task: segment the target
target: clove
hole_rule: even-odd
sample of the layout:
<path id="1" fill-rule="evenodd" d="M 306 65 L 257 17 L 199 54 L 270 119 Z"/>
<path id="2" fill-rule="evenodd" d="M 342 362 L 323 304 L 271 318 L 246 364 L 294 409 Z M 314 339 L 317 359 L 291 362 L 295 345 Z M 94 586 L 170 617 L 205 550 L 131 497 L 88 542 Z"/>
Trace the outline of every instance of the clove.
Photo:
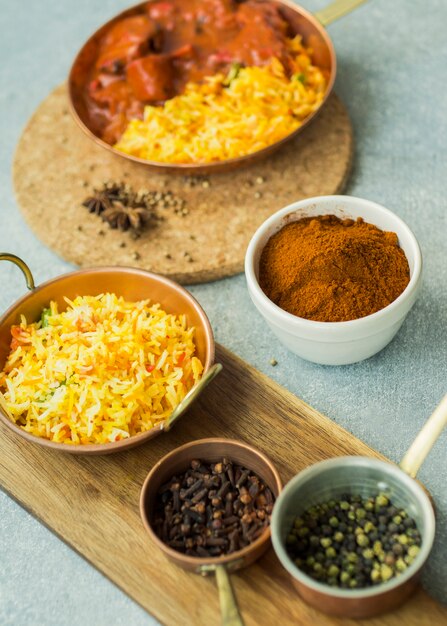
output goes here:
<path id="1" fill-rule="evenodd" d="M 191 460 L 190 467 L 183 474 L 173 476 L 171 480 L 161 486 L 157 494 L 156 507 L 153 524 L 156 534 L 171 547 L 191 556 L 206 558 L 234 553 L 256 540 L 269 524 L 274 500 L 273 493 L 261 479 L 250 470 L 235 464 L 226 458 L 210 464 L 198 459 Z"/>

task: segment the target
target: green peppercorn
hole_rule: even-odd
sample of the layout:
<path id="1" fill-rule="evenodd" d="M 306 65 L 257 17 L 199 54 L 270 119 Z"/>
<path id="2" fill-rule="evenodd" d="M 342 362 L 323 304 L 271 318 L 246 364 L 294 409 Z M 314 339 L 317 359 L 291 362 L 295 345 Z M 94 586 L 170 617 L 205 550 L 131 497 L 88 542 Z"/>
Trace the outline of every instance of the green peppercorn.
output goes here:
<path id="1" fill-rule="evenodd" d="M 344 535 L 342 532 L 339 531 L 335 533 L 334 534 L 333 538 L 336 542 L 341 543 L 344 539 Z"/>
<path id="2" fill-rule="evenodd" d="M 335 565 L 331 565 L 328 569 L 328 575 L 331 577 L 337 577 L 340 571 L 338 566 L 334 564 Z"/>
<path id="3" fill-rule="evenodd" d="M 329 520 L 329 523 L 331 527 L 337 527 L 339 523 L 339 521 L 336 516 L 332 516 Z"/>
<path id="4" fill-rule="evenodd" d="M 389 500 L 384 494 L 380 494 L 375 498 L 375 502 L 376 506 L 383 507 L 387 506 L 389 504 Z"/>
<path id="5" fill-rule="evenodd" d="M 363 557 L 366 559 L 373 559 L 374 557 L 374 552 L 372 549 L 368 548 L 362 552 Z"/>
<path id="6" fill-rule="evenodd" d="M 322 547 L 327 548 L 332 545 L 332 541 L 329 537 L 325 537 L 319 540 Z"/>
<path id="7" fill-rule="evenodd" d="M 372 581 L 375 582 L 377 582 L 381 581 L 381 574 L 379 569 L 373 569 L 371 572 L 370 576 Z"/>
<path id="8" fill-rule="evenodd" d="M 350 579 L 350 576 L 348 572 L 346 571 L 342 571 L 340 575 L 340 581 L 343 583 L 348 583 Z"/>
<path id="9" fill-rule="evenodd" d="M 369 534 L 369 533 L 375 529 L 375 528 L 374 524 L 370 521 L 367 521 L 364 526 L 363 528 L 364 532 Z"/>
<path id="10" fill-rule="evenodd" d="M 373 550 L 376 555 L 377 555 L 383 552 L 382 544 L 380 540 L 378 540 L 374 542 L 373 546 Z"/>
<path id="11" fill-rule="evenodd" d="M 357 544 L 361 547 L 365 547 L 369 545 L 369 541 L 368 537 L 364 534 L 362 533 L 357 536 Z"/>
<path id="12" fill-rule="evenodd" d="M 408 556 L 414 558 L 418 555 L 420 551 L 420 547 L 415 545 L 413 545 L 408 548 Z"/>
<path id="13" fill-rule="evenodd" d="M 365 517 L 366 513 L 365 509 L 363 508 L 359 508 L 357 509 L 356 510 L 356 518 L 358 519 L 362 519 Z"/>
<path id="14" fill-rule="evenodd" d="M 328 547 L 325 552 L 327 557 L 330 558 L 335 558 L 337 554 L 335 549 L 332 547 Z"/>
<path id="15" fill-rule="evenodd" d="M 347 560 L 351 563 L 356 563 L 358 560 L 358 556 L 355 552 L 351 552 L 347 554 Z"/>
<path id="16" fill-rule="evenodd" d="M 383 564 L 380 571 L 381 573 L 382 580 L 385 581 L 389 580 L 393 575 L 393 571 L 392 568 L 385 564 Z"/>

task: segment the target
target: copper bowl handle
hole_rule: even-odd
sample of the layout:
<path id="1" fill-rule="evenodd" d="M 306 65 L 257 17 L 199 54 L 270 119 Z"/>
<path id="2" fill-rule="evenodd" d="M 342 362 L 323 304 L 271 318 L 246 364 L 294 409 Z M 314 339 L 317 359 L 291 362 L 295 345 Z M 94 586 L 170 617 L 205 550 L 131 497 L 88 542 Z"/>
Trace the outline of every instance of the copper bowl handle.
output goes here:
<path id="1" fill-rule="evenodd" d="M 32 291 L 35 287 L 34 279 L 30 269 L 26 263 L 19 257 L 13 254 L 7 253 L 0 253 L 0 260 L 6 260 L 11 262 L 18 266 L 24 274 L 27 286 L 28 289 Z"/>
<path id="2" fill-rule="evenodd" d="M 314 17 L 316 17 L 321 24 L 325 27 L 340 18 L 349 13 L 366 1 L 367 0 L 336 0 L 323 9 L 314 13 Z"/>
<path id="3" fill-rule="evenodd" d="M 447 396 L 446 394 L 440 403 L 421 429 L 400 463 L 400 468 L 410 476 L 415 478 L 420 467 L 444 428 L 447 424 Z"/>
<path id="4" fill-rule="evenodd" d="M 245 626 L 238 608 L 236 598 L 231 583 L 230 577 L 225 565 L 217 565 L 215 570 L 216 580 L 218 588 L 222 615 L 222 626 Z"/>
<path id="5" fill-rule="evenodd" d="M 219 565 L 201 566 L 200 571 L 204 573 L 214 572 L 218 589 L 221 614 L 221 620 L 222 626 L 245 626 L 244 622 L 240 613 L 235 594 L 231 582 L 229 573 L 225 564 L 217 564 Z"/>
<path id="6" fill-rule="evenodd" d="M 190 390 L 181 402 L 177 406 L 168 418 L 167 417 L 163 425 L 163 429 L 166 431 L 170 430 L 173 424 L 184 412 L 202 391 L 214 378 L 222 369 L 222 365 L 217 363 L 210 367 L 210 368 L 204 375 Z"/>

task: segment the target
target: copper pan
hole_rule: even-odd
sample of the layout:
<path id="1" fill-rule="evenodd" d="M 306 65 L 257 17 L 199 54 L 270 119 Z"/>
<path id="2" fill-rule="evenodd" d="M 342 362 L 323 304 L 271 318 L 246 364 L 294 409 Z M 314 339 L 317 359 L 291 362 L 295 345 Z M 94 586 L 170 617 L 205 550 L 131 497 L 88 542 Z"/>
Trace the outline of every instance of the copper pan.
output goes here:
<path id="1" fill-rule="evenodd" d="M 332 615 L 356 619 L 373 617 L 395 609 L 412 596 L 419 582 L 421 571 L 425 564 L 432 548 L 435 534 L 435 515 L 432 501 L 423 487 L 415 478 L 424 460 L 447 423 L 447 394 L 421 429 L 421 430 L 398 466 L 386 461 L 360 456 L 338 457 L 314 464 L 298 474 L 287 484 L 275 505 L 272 518 L 272 540 L 274 549 L 283 566 L 291 574 L 293 583 L 300 596 L 309 604 L 319 610 Z M 359 494 L 365 497 L 374 495 L 383 490 L 396 505 L 408 511 L 415 521 L 422 538 L 421 550 L 409 567 L 398 576 L 374 586 L 356 589 L 346 589 L 330 586 L 315 580 L 300 570 L 288 554 L 285 545 L 286 538 L 294 519 L 310 506 L 340 497 L 344 493 Z"/>
<path id="2" fill-rule="evenodd" d="M 282 487 L 282 483 L 276 468 L 266 456 L 251 446 L 242 442 L 223 438 L 210 438 L 188 443 L 174 450 L 161 459 L 152 469 L 145 480 L 140 497 L 140 512 L 143 523 L 152 541 L 165 555 L 169 560 L 185 570 L 204 576 L 215 574 L 221 608 L 222 626 L 243 626 L 244 622 L 238 608 L 228 573 L 247 567 L 263 555 L 270 546 L 270 528 L 266 528 L 263 534 L 251 544 L 231 554 L 225 556 L 204 558 L 186 555 L 169 547 L 158 537 L 152 526 L 155 501 L 160 486 L 167 482 L 176 474 L 188 469 L 192 460 L 197 459 L 210 463 L 221 461 L 225 457 L 255 472 L 268 486 L 277 499 Z"/>
<path id="3" fill-rule="evenodd" d="M 328 100 L 334 85 L 336 74 L 336 54 L 331 40 L 325 28 L 329 24 L 365 2 L 367 0 L 336 0 L 318 13 L 312 14 L 290 0 L 270 0 L 274 4 L 279 5 L 292 27 L 295 34 L 300 34 L 305 44 L 313 49 L 313 62 L 329 73 L 328 86 L 324 99 L 318 109 L 308 116 L 300 127 L 282 139 L 269 146 L 249 155 L 217 162 L 192 164 L 172 164 L 145 160 L 120 152 L 98 137 L 92 129 L 89 121 L 82 94 L 89 70 L 96 58 L 99 42 L 106 31 L 115 23 L 123 18 L 138 14 L 148 2 L 136 5 L 122 12 L 101 26 L 85 43 L 75 58 L 68 77 L 68 92 L 70 108 L 74 118 L 81 129 L 99 146 L 120 157 L 140 164 L 148 168 L 159 172 L 195 175 L 200 175 L 231 170 L 253 163 L 273 153 L 285 143 L 297 136 L 315 117 Z"/>
<path id="4" fill-rule="evenodd" d="M 60 311 L 66 307 L 65 297 L 72 299 L 79 295 L 96 295 L 107 292 L 114 293 L 129 301 L 136 301 L 146 299 L 160 303 L 161 307 L 169 313 L 186 314 L 188 326 L 194 326 L 196 330 L 195 339 L 197 354 L 205 368 L 201 379 L 188 393 L 183 400 L 166 420 L 150 430 L 120 441 L 102 444 L 92 444 L 72 445 L 54 442 L 28 433 L 15 424 L 8 416 L 4 408 L 0 404 L 0 421 L 16 434 L 30 442 L 42 445 L 50 449 L 76 454 L 84 454 L 97 455 L 123 451 L 137 446 L 170 429 L 175 421 L 185 412 L 206 386 L 223 367 L 219 364 L 214 364 L 215 344 L 212 330 L 208 318 L 200 305 L 188 291 L 173 281 L 162 276 L 140 269 L 128 267 L 103 267 L 80 270 L 56 277 L 36 287 L 30 270 L 24 261 L 12 254 L 0 253 L 0 260 L 9 260 L 20 267 L 25 276 L 29 292 L 14 303 L 0 319 L 0 371 L 10 352 L 11 326 L 20 322 L 20 316 L 24 315 L 28 322 L 39 320 L 43 309 L 47 307 L 50 301 L 56 301 Z"/>

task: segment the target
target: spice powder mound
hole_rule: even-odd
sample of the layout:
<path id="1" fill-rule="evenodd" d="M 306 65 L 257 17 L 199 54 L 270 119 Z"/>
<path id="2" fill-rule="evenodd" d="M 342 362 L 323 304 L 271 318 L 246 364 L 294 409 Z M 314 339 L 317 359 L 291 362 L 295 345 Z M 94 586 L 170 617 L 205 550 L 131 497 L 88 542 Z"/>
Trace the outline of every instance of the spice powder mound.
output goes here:
<path id="1" fill-rule="evenodd" d="M 310 218 L 304 218 L 286 225 L 268 241 L 261 255 L 259 273 L 259 282 L 263 291 L 271 300 L 285 311 L 306 319 L 327 322 L 349 321 L 369 315 L 385 307 L 396 299 L 405 290 L 410 278 L 409 265 L 406 257 L 399 245 L 396 233 L 383 231 L 359 217 L 356 221 L 349 219 L 341 219 L 334 215 L 326 215 Z"/>

